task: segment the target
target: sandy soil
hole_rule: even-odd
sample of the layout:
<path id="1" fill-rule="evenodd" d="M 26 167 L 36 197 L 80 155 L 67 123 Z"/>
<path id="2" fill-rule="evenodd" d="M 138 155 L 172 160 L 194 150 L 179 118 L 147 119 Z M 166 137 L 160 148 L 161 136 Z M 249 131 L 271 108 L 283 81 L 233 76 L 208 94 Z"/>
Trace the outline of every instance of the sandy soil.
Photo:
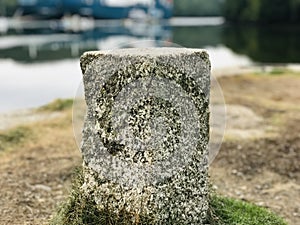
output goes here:
<path id="1" fill-rule="evenodd" d="M 219 78 L 218 80 L 224 92 L 228 115 L 225 139 L 220 151 L 210 169 L 211 179 L 217 192 L 226 195 L 252 202 L 269 208 L 285 218 L 292 225 L 300 224 L 300 167 L 299 163 L 300 155 L 300 75 L 262 76 L 244 75 Z M 60 202 L 65 198 L 70 187 L 70 182 L 72 171 L 82 160 L 73 135 L 71 116 L 71 109 L 57 117 L 46 120 L 31 122 L 27 127 L 31 130 L 31 134 L 24 140 L 19 143 L 13 144 L 7 150 L 0 152 L 0 224 L 13 224 L 17 225 L 30 224 L 46 224 Z"/>
<path id="2" fill-rule="evenodd" d="M 21 110 L 3 113 L 0 114 L 0 131 L 2 130 L 6 130 L 17 126 L 21 124 L 22 125 L 26 125 L 32 123 L 32 122 L 49 120 L 62 116 L 62 112 L 54 112 L 50 113 L 39 111 L 35 109 L 23 109 L 25 110 Z"/>

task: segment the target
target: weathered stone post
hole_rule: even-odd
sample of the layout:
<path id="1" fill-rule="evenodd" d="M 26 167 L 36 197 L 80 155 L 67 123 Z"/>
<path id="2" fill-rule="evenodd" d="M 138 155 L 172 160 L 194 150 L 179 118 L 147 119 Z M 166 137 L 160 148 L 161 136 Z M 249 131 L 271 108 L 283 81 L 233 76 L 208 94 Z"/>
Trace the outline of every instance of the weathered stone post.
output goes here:
<path id="1" fill-rule="evenodd" d="M 82 189 L 86 195 L 92 196 L 99 210 L 105 213 L 109 212 L 112 216 L 125 218 L 127 224 L 198 224 L 203 224 L 206 217 L 208 206 L 208 174 L 209 110 L 210 67 L 208 55 L 204 50 L 177 48 L 150 48 L 146 49 L 122 49 L 111 51 L 87 52 L 81 58 L 87 113 L 84 124 L 82 145 L 81 149 L 84 161 L 84 184 Z"/>

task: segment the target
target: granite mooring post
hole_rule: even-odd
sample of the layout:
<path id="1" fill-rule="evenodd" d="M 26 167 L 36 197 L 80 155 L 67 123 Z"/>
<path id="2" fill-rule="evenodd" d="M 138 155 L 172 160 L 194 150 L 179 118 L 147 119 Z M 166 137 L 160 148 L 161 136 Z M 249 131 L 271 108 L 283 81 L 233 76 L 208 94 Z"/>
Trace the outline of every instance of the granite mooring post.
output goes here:
<path id="1" fill-rule="evenodd" d="M 203 224 L 207 214 L 208 206 L 208 162 L 210 63 L 208 55 L 205 51 L 197 49 L 173 48 L 133 48 L 107 51 L 86 52 L 81 58 L 81 65 L 87 109 L 83 131 L 83 137 L 81 149 L 84 162 L 84 184 L 82 188 L 83 192 L 93 198 L 99 210 L 112 212 L 116 216 L 125 216 L 128 220 L 126 224 L 181 224 Z"/>

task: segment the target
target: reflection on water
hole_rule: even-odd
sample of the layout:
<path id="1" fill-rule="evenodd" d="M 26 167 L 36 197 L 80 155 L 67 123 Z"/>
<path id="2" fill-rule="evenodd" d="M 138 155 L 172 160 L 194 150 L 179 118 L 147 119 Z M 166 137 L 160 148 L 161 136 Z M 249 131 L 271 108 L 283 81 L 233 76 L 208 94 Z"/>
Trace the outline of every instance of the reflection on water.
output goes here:
<path id="1" fill-rule="evenodd" d="M 236 27 L 228 26 L 223 29 L 222 36 L 222 43 L 232 50 L 238 54 L 246 55 L 250 57 L 253 61 L 260 63 L 300 63 L 300 44 L 299 40 L 300 34 L 300 27 L 293 26 L 293 27 L 288 26 L 284 27 L 256 27 L 252 26 L 246 27 Z"/>
<path id="2" fill-rule="evenodd" d="M 151 26 L 148 24 L 137 24 L 134 26 L 113 26 L 93 29 L 76 33 L 64 33 L 53 30 L 51 34 L 49 30 L 40 30 L 28 31 L 19 35 L 11 35 L 0 37 L 0 46 L 1 50 L 0 54 L 0 58 L 10 58 L 16 61 L 30 63 L 37 63 L 43 61 L 61 60 L 71 58 L 76 58 L 86 51 L 98 49 L 106 49 L 115 48 L 121 45 L 143 39 L 149 39 L 154 40 L 153 45 L 156 45 L 154 41 L 171 41 L 171 32 L 169 27 L 167 27 L 156 25 Z M 49 34 L 42 34 L 47 32 Z M 40 32 L 37 35 L 36 32 Z"/>
<path id="3" fill-rule="evenodd" d="M 129 21 L 114 21 L 96 22 L 76 19 L 59 23 L 55 21 L 49 21 L 19 24 L 15 22 L 13 29 L 5 28 L 0 35 L 0 64 L 1 68 L 0 79 L 0 112 L 19 108 L 32 107 L 47 103 L 55 98 L 73 97 L 81 78 L 81 73 L 79 67 L 79 56 L 85 51 L 101 49 L 111 49 L 121 47 L 142 47 L 169 46 L 171 42 L 186 47 L 207 49 L 210 53 L 213 69 L 245 65 L 249 65 L 253 62 L 274 62 L 278 63 L 299 62 L 300 57 L 300 42 L 296 41 L 299 36 L 299 30 L 280 30 L 230 27 L 223 25 L 221 20 L 215 19 L 211 21 L 206 20 L 206 26 L 201 19 L 190 21 L 184 26 L 185 19 L 180 20 L 180 24 L 163 22 L 162 24 L 154 23 L 141 23 Z"/>

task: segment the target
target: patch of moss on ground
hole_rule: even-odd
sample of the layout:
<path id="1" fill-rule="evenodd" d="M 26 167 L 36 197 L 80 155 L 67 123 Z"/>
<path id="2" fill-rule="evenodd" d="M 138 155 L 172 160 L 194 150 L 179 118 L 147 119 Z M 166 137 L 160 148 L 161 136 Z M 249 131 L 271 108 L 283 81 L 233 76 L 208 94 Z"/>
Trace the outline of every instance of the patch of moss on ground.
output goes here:
<path id="1" fill-rule="evenodd" d="M 13 129 L 2 132 L 0 132 L 0 151 L 3 151 L 8 149 L 21 143 L 32 134 L 31 130 L 29 128 L 21 126 Z"/>
<path id="2" fill-rule="evenodd" d="M 73 104 L 73 99 L 56 99 L 48 104 L 43 106 L 38 109 L 38 111 L 49 111 L 47 112 L 61 111 L 72 108 Z"/>
<path id="3" fill-rule="evenodd" d="M 96 204 L 90 197 L 83 194 L 80 189 L 83 183 L 82 169 L 78 168 L 74 177 L 71 193 L 66 202 L 62 204 L 50 222 L 51 225 L 128 225 L 149 225 L 153 224 L 149 218 L 140 218 L 140 222 L 136 223 L 129 221 L 130 215 L 125 212 L 120 215 L 116 215 L 109 211 L 101 211 L 97 208 Z M 206 224 L 209 225 L 287 225 L 287 223 L 273 213 L 268 210 L 246 202 L 219 196 L 214 194 L 210 198 L 210 207 Z"/>
<path id="4" fill-rule="evenodd" d="M 284 220 L 268 210 L 264 208 L 257 206 L 253 204 L 242 201 L 224 197 L 216 195 L 212 195 L 210 199 L 210 208 L 209 213 L 208 224 L 213 225 L 288 225 Z"/>
<path id="5" fill-rule="evenodd" d="M 271 75 L 281 75 L 291 73 L 291 71 L 287 70 L 289 69 L 278 67 L 276 67 L 272 69 L 269 73 Z"/>
<path id="6" fill-rule="evenodd" d="M 286 67 L 274 66 L 274 67 L 267 69 L 263 69 L 262 67 L 262 70 L 258 72 L 253 73 L 254 75 L 263 76 L 299 76 L 300 74 L 298 71 L 295 71 L 290 69 Z"/>

